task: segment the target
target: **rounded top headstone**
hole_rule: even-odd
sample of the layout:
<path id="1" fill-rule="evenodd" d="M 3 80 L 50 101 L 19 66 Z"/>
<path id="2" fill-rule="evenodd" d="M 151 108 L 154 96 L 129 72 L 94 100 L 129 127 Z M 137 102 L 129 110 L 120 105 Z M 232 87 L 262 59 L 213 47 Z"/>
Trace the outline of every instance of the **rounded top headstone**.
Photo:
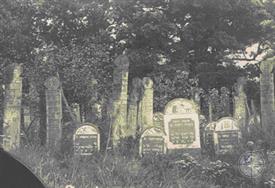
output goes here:
<path id="1" fill-rule="evenodd" d="M 220 131 L 235 130 L 239 130 L 238 125 L 237 127 L 237 122 L 234 118 L 230 117 L 224 117 L 220 119 L 219 119 L 216 124 L 215 131 Z"/>
<path id="2" fill-rule="evenodd" d="M 51 90 L 55 90 L 59 88 L 60 87 L 60 83 L 58 78 L 56 77 L 52 77 L 48 78 L 45 82 L 45 84 L 44 84 L 47 89 Z"/>
<path id="3" fill-rule="evenodd" d="M 141 137 L 154 135 L 155 136 L 160 136 L 165 137 L 166 135 L 163 129 L 158 127 L 150 127 L 146 129 L 145 129 L 142 134 Z"/>
<path id="4" fill-rule="evenodd" d="M 153 83 L 152 79 L 148 77 L 144 77 L 142 81 L 143 82 L 144 88 L 148 89 L 153 88 Z"/>
<path id="5" fill-rule="evenodd" d="M 89 123 L 84 123 L 86 124 L 83 124 L 77 129 L 75 133 L 76 135 L 83 134 L 99 134 L 98 128 L 93 124 Z"/>
<path id="6" fill-rule="evenodd" d="M 182 114 L 197 113 L 199 112 L 199 108 L 197 104 L 194 101 L 182 98 L 176 98 L 167 103 L 167 105 L 165 107 L 164 113 L 165 115 L 170 114 Z"/>

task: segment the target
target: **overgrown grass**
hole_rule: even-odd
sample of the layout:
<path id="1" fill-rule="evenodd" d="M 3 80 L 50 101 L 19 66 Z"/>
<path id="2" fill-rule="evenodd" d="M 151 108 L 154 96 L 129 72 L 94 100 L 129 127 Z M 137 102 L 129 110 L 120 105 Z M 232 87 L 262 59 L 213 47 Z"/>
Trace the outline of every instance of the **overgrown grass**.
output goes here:
<path id="1" fill-rule="evenodd" d="M 72 185 L 76 188 L 114 187 L 115 186 L 123 187 L 148 188 L 156 187 L 165 188 L 205 188 L 234 187 L 239 187 L 242 180 L 237 176 L 234 168 L 227 163 L 221 161 L 211 162 L 202 156 L 198 161 L 186 154 L 158 156 L 149 156 L 141 158 L 134 155 L 125 155 L 121 152 L 115 152 L 111 151 L 106 155 L 101 153 L 97 153 L 92 156 L 86 157 L 75 157 L 68 155 L 62 155 L 54 153 L 42 147 L 26 146 L 14 152 L 17 157 L 33 170 L 36 175 L 40 177 L 49 188 L 63 188 L 67 185 Z"/>

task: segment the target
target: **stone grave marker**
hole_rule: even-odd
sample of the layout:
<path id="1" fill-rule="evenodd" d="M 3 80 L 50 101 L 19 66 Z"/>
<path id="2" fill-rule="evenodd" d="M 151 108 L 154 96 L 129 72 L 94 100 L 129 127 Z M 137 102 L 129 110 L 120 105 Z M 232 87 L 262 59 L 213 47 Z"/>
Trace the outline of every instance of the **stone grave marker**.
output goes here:
<path id="1" fill-rule="evenodd" d="M 51 77 L 46 80 L 45 84 L 44 84 L 47 89 L 46 90 L 46 111 L 47 117 L 46 115 L 47 129 L 47 138 L 46 142 L 49 147 L 52 148 L 59 148 L 62 135 L 61 118 L 62 120 L 62 99 L 60 85 L 59 79 L 56 77 Z"/>
<path id="2" fill-rule="evenodd" d="M 22 76 L 21 78 L 22 69 L 21 65 L 17 64 L 15 64 L 10 67 L 13 68 L 13 74 L 10 82 L 6 89 L 3 119 L 3 148 L 7 151 L 9 151 L 16 148 L 20 146 L 20 132 L 21 116 L 21 112 L 22 90 Z"/>
<path id="3" fill-rule="evenodd" d="M 158 127 L 164 129 L 164 114 L 161 112 L 157 112 L 153 114 L 153 121 L 154 127 Z"/>
<path id="4" fill-rule="evenodd" d="M 168 136 L 168 141 L 167 146 L 169 150 L 180 149 L 190 149 L 196 151 L 200 151 L 201 146 L 200 142 L 199 119 L 199 111 L 198 107 L 195 102 L 182 98 L 178 98 L 171 101 L 165 106 L 164 115 L 164 121 L 165 131 Z"/>
<path id="5" fill-rule="evenodd" d="M 240 130 L 237 125 L 237 121 L 234 119 L 230 117 L 223 117 L 217 121 L 214 134 L 214 141 L 216 154 L 223 154 L 227 152 L 230 152 L 234 147 L 235 146 L 239 144 L 239 140 L 241 136 L 241 134 Z"/>
<path id="6" fill-rule="evenodd" d="M 140 102 L 141 103 L 140 107 L 140 111 L 141 125 L 141 131 L 144 131 L 145 129 L 153 126 L 153 83 L 152 79 L 148 77 L 144 77 L 142 81 L 143 83 L 144 90 L 143 95 Z"/>
<path id="7" fill-rule="evenodd" d="M 139 152 L 140 156 L 148 155 L 149 154 L 166 154 L 167 149 L 166 148 L 167 138 L 163 130 L 163 129 L 156 127 L 150 127 L 152 128 L 147 128 L 142 134 L 140 139 L 139 148 Z"/>
<path id="8" fill-rule="evenodd" d="M 217 122 L 211 122 L 205 126 L 203 133 L 204 137 L 203 136 L 205 150 L 210 152 L 214 151 L 214 134 L 216 123 Z"/>
<path id="9" fill-rule="evenodd" d="M 120 55 L 115 59 L 114 64 L 115 65 L 113 73 L 113 81 L 112 102 L 112 106 L 111 110 L 112 118 L 111 126 L 112 130 L 112 142 L 114 147 L 116 147 L 119 143 L 121 139 L 126 137 L 127 135 L 127 113 L 128 91 L 128 76 L 129 60 L 127 56 L 125 55 Z"/>
<path id="10" fill-rule="evenodd" d="M 98 128 L 93 124 L 89 123 L 85 123 L 77 129 L 73 137 L 74 147 L 74 154 L 77 155 L 84 156 L 91 155 L 94 153 L 99 151 L 100 149 L 100 134 Z"/>

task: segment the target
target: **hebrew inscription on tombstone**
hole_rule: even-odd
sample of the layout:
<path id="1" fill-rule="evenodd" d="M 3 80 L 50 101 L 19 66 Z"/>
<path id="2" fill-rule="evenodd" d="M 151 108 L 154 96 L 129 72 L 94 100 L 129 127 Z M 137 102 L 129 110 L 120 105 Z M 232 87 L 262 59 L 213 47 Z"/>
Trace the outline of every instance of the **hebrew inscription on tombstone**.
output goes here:
<path id="1" fill-rule="evenodd" d="M 84 156 L 91 155 L 94 153 L 99 151 L 100 149 L 100 136 L 98 128 L 93 124 L 89 123 L 85 123 L 87 124 L 84 124 L 76 130 L 76 131 L 73 138 L 74 142 L 74 154 L 77 155 Z"/>
<path id="2" fill-rule="evenodd" d="M 165 154 L 167 149 L 166 150 L 166 145 L 167 141 L 166 138 L 167 138 L 163 130 L 163 129 L 156 127 L 150 127 L 152 128 L 147 128 L 142 134 L 140 139 L 139 152 L 141 156 L 147 155 L 150 154 Z"/>
<path id="3" fill-rule="evenodd" d="M 232 151 L 233 147 L 239 144 L 239 140 L 241 136 L 240 130 L 237 125 L 237 121 L 234 119 L 230 117 L 226 117 L 219 119 L 216 124 L 214 135 L 214 139 L 216 154 L 224 154 L 224 153 Z"/>
<path id="4" fill-rule="evenodd" d="M 9 151 L 20 146 L 20 133 L 21 111 L 22 89 L 22 79 L 21 77 L 22 69 L 21 65 L 16 64 L 12 66 L 13 70 L 12 81 L 11 79 L 10 83 L 7 88 L 5 95 L 5 104 L 4 108 L 3 125 L 3 131 L 4 135 L 3 140 L 3 146 L 6 151 Z"/>
<path id="5" fill-rule="evenodd" d="M 55 147 L 60 147 L 60 142 L 62 134 L 61 122 L 62 116 L 62 99 L 60 87 L 60 83 L 57 77 L 51 77 L 46 80 L 45 84 L 46 90 L 46 111 L 47 117 L 46 115 L 47 125 L 47 144 L 50 148 Z"/>
<path id="6" fill-rule="evenodd" d="M 200 143 L 199 120 L 199 112 L 198 107 L 193 101 L 181 98 L 179 98 L 171 101 L 166 105 L 164 113 L 164 121 L 165 131 L 168 136 L 168 143 L 167 145 L 168 149 L 200 149 L 201 147 Z"/>
<path id="7" fill-rule="evenodd" d="M 161 112 L 157 112 L 153 114 L 153 121 L 154 127 L 158 127 L 164 129 L 164 114 Z"/>

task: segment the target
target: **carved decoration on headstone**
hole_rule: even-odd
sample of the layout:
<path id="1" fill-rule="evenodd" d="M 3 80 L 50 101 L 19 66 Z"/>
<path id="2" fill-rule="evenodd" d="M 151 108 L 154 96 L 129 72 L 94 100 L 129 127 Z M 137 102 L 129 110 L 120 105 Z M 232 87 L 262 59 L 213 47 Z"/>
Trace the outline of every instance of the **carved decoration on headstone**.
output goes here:
<path id="1" fill-rule="evenodd" d="M 233 148 L 239 144 L 240 136 L 241 138 L 241 133 L 239 128 L 237 125 L 237 121 L 234 119 L 230 117 L 223 117 L 216 122 L 216 125 L 214 134 L 214 138 L 215 148 L 216 154 L 224 154 L 224 153 L 232 151 Z"/>
<path id="2" fill-rule="evenodd" d="M 142 156 L 150 154 L 165 154 L 167 150 L 166 146 L 167 140 L 167 138 L 163 130 L 163 129 L 156 127 L 150 127 L 152 128 L 147 128 L 142 134 L 140 140 L 139 150 L 139 154 Z"/>
<path id="3" fill-rule="evenodd" d="M 200 141 L 199 120 L 199 110 L 197 105 L 193 101 L 181 98 L 178 98 L 171 101 L 165 106 L 164 115 L 164 121 L 165 131 L 168 136 L 168 143 L 167 145 L 168 149 L 200 149 L 201 147 Z"/>
<path id="4" fill-rule="evenodd" d="M 112 104 L 111 120 L 112 136 L 112 140 L 113 146 L 117 146 L 120 140 L 121 139 L 126 137 L 127 135 L 127 110 L 128 88 L 128 74 L 129 60 L 127 56 L 125 55 L 120 55 L 115 59 L 114 63 L 115 65 L 113 75 L 113 83 Z"/>
<path id="5" fill-rule="evenodd" d="M 11 67 L 13 70 L 13 74 L 10 83 L 6 89 L 5 98 L 3 121 L 3 148 L 7 151 L 9 151 L 16 148 L 20 146 L 20 139 L 21 131 L 20 133 L 21 113 L 22 89 L 22 76 L 21 78 L 22 69 L 21 65 L 17 64 L 13 64 Z"/>
<path id="6" fill-rule="evenodd" d="M 74 142 L 74 155 L 78 155 L 83 156 L 91 155 L 94 153 L 99 151 L 100 149 L 100 134 L 98 129 L 94 124 L 88 123 L 84 123 L 86 124 L 82 124 L 76 131 L 73 138 Z"/>
<path id="7" fill-rule="evenodd" d="M 46 142 L 50 149 L 51 148 L 59 149 L 62 136 L 62 129 L 61 125 L 62 113 L 62 98 L 61 94 L 60 83 L 57 77 L 51 77 L 46 80 L 45 84 L 46 90 L 46 112 L 47 132 L 47 137 Z"/>

